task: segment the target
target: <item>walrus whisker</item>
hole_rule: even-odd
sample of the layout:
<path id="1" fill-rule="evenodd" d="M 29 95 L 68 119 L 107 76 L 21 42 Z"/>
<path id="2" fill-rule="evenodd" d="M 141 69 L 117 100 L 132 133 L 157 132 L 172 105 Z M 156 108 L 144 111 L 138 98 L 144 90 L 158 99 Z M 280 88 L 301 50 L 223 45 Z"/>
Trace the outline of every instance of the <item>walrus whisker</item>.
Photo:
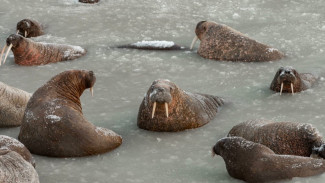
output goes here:
<path id="1" fill-rule="evenodd" d="M 293 96 L 294 94 L 294 92 L 293 83 L 291 83 L 291 90 Z"/>
<path id="2" fill-rule="evenodd" d="M 193 47 L 196 42 L 199 38 L 196 36 L 195 36 L 191 44 L 190 49 L 192 50 Z"/>
<path id="3" fill-rule="evenodd" d="M 167 119 L 169 117 L 168 108 L 168 103 L 165 102 L 166 115 Z"/>
<path id="4" fill-rule="evenodd" d="M 25 29 L 25 34 L 24 34 L 26 38 L 27 36 L 27 31 Z"/>
<path id="5" fill-rule="evenodd" d="M 14 44 L 10 44 L 9 48 L 7 50 L 3 63 L 4 64 L 9 53 L 9 52 L 11 49 L 13 45 Z"/>
<path id="6" fill-rule="evenodd" d="M 283 82 L 281 83 L 280 96 L 282 94 L 283 86 Z"/>
<path id="7" fill-rule="evenodd" d="M 154 102 L 153 106 L 152 115 L 152 119 L 154 117 L 156 106 L 156 102 Z"/>
<path id="8" fill-rule="evenodd" d="M 93 87 L 91 87 L 90 90 L 91 96 L 93 96 Z"/>
<path id="9" fill-rule="evenodd" d="M 2 58 L 3 54 L 5 50 L 7 47 L 6 43 L 1 52 L 0 59 L 0 64 L 1 66 Z"/>

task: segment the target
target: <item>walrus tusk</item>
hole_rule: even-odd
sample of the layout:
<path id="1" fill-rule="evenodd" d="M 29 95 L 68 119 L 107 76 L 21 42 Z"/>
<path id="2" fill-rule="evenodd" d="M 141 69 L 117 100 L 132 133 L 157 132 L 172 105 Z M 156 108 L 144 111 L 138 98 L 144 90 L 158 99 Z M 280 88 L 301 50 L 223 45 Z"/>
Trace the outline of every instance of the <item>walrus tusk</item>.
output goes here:
<path id="1" fill-rule="evenodd" d="M 93 87 L 90 88 L 91 96 L 93 96 Z"/>
<path id="2" fill-rule="evenodd" d="M 7 46 L 6 43 L 1 52 L 0 59 L 0 64 L 1 66 L 2 58 L 3 54 Z"/>
<path id="3" fill-rule="evenodd" d="M 192 49 L 194 45 L 198 39 L 198 38 L 199 37 L 195 36 L 191 44 L 190 48 L 192 51 Z"/>
<path id="4" fill-rule="evenodd" d="M 11 49 L 13 45 L 14 44 L 10 44 L 9 48 L 7 50 L 3 63 L 4 64 L 9 53 L 9 52 Z"/>
<path id="5" fill-rule="evenodd" d="M 293 83 L 291 83 L 291 90 L 293 96 L 294 94 L 294 92 Z"/>
<path id="6" fill-rule="evenodd" d="M 154 102 L 153 106 L 152 115 L 152 119 L 154 117 L 156 106 L 156 102 Z"/>
<path id="7" fill-rule="evenodd" d="M 18 29 L 16 33 L 18 36 L 19 31 Z"/>
<path id="8" fill-rule="evenodd" d="M 281 83 L 280 96 L 282 94 L 283 86 L 283 82 Z"/>
<path id="9" fill-rule="evenodd" d="M 166 115 L 167 119 L 169 117 L 168 108 L 168 103 L 165 102 Z"/>
<path id="10" fill-rule="evenodd" d="M 27 37 L 27 31 L 25 29 L 25 37 Z"/>

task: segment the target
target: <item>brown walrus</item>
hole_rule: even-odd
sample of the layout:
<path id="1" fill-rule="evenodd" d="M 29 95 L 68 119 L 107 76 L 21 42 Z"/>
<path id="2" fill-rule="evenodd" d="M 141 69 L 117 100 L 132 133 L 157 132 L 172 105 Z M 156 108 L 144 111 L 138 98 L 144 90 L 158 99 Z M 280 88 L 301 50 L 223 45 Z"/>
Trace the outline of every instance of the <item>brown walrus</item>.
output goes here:
<path id="1" fill-rule="evenodd" d="M 277 92 L 280 92 L 280 96 L 283 92 L 286 93 L 291 93 L 293 94 L 297 92 L 300 92 L 309 88 L 315 83 L 317 79 L 313 74 L 307 73 L 303 73 L 299 74 L 296 70 L 289 66 L 285 67 L 280 67 L 276 73 L 274 78 L 270 86 L 270 89 Z"/>
<path id="2" fill-rule="evenodd" d="M 17 140 L 11 137 L 3 135 L 0 135 L 0 149 L 7 149 L 11 151 L 14 151 L 19 154 L 28 162 L 35 167 L 35 161 L 28 149 L 20 142 Z"/>
<path id="3" fill-rule="evenodd" d="M 197 24 L 195 32 L 197 36 L 196 36 L 193 41 L 191 46 L 191 50 L 197 39 L 200 39 L 200 46 L 198 50 L 198 54 L 203 57 L 208 59 L 212 59 L 226 61 L 233 61 L 254 62 L 267 61 L 278 60 L 284 57 L 284 54 L 274 48 L 268 46 L 264 44 L 260 43 L 233 29 L 225 25 L 216 23 L 214 22 L 202 21 Z"/>
<path id="4" fill-rule="evenodd" d="M 8 37 L 6 42 L 9 47 L 4 60 L 4 64 L 6 59 L 10 49 L 11 49 L 14 55 L 15 63 L 21 65 L 29 66 L 36 65 L 42 65 L 50 63 L 76 59 L 86 54 L 86 50 L 78 46 L 66 45 L 46 43 L 36 42 L 32 41 L 31 39 L 25 38 L 19 35 L 12 34 Z M 0 63 L 1 61 L 2 53 L 0 57 Z M 2 49 L 6 49 L 6 46 Z"/>
<path id="5" fill-rule="evenodd" d="M 122 142 L 122 138 L 112 131 L 104 128 L 98 127 L 87 121 L 83 115 L 81 106 L 80 97 L 85 89 L 90 88 L 91 92 L 96 79 L 95 75 L 92 71 L 78 70 L 69 70 L 61 73 L 55 76 L 33 94 L 27 105 L 18 139 L 33 153 L 41 155 L 59 157 L 75 157 L 93 155 L 103 153 L 117 148 Z"/>
<path id="6" fill-rule="evenodd" d="M 304 156 L 308 157 L 312 155 L 313 149 L 315 154 L 319 155 L 320 157 L 325 158 L 325 149 L 319 149 L 324 143 L 322 137 L 316 128 L 315 128 L 310 124 L 306 123 L 286 122 L 275 122 L 264 120 L 250 120 L 239 124 L 235 126 L 229 131 L 228 136 L 237 136 L 245 138 L 247 140 L 262 144 L 273 150 L 277 154 L 284 154 L 289 155 Z"/>
<path id="7" fill-rule="evenodd" d="M 87 3 L 92 4 L 97 3 L 101 0 L 79 0 L 79 2 L 83 3 Z"/>
<path id="8" fill-rule="evenodd" d="M 185 48 L 178 45 L 171 41 L 140 41 L 142 42 L 138 42 L 130 44 L 119 46 L 116 48 L 127 48 L 132 49 L 149 50 L 180 50 L 185 49 Z"/>
<path id="9" fill-rule="evenodd" d="M 173 83 L 168 80 L 157 80 L 152 83 L 140 106 L 138 114 L 137 123 L 138 127 L 146 130 L 157 131 L 167 131 L 171 132 L 180 131 L 187 129 L 196 128 L 206 124 L 216 116 L 218 109 L 225 102 L 222 98 L 210 95 L 186 92 L 179 88 Z"/>
<path id="10" fill-rule="evenodd" d="M 284 179 L 290 179 L 294 177 L 304 177 L 313 176 L 325 172 L 325 160 L 291 155 L 280 155 L 276 154 L 269 148 L 261 144 L 252 142 L 240 137 L 227 137 L 219 140 L 213 148 L 213 153 L 220 155 L 224 159 L 229 175 L 237 179 L 240 179 L 252 183 L 274 181 Z"/>
<path id="11" fill-rule="evenodd" d="M 15 139 L 7 136 L 0 135 L 0 181 L 3 183 L 23 182 L 34 183 L 39 183 L 39 179 L 36 170 L 34 169 L 35 163 L 30 153 L 22 143 Z"/>
<path id="12" fill-rule="evenodd" d="M 22 90 L 9 86 L 1 82 L 0 83 L 0 127 L 11 127 L 20 126 L 23 118 L 24 113 L 27 103 L 31 96 L 31 94 Z"/>
<path id="13" fill-rule="evenodd" d="M 16 28 L 18 32 L 21 36 L 23 36 L 27 38 L 40 36 L 44 34 L 43 27 L 41 24 L 34 20 L 26 19 L 20 20 L 17 24 Z"/>

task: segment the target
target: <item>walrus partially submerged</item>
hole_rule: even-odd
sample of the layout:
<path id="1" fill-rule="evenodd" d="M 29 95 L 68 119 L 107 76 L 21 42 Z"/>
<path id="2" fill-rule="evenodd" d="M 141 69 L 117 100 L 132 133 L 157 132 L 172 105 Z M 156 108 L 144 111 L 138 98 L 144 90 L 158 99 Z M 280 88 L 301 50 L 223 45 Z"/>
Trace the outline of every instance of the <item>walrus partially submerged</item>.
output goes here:
<path id="1" fill-rule="evenodd" d="M 0 83 L 0 127 L 13 127 L 20 126 L 21 124 L 26 106 L 31 96 L 31 94 L 22 90 L 7 85 L 1 82 Z"/>
<path id="2" fill-rule="evenodd" d="M 7 136 L 0 135 L 0 181 L 3 183 L 23 182 L 34 183 L 39 183 L 39 178 L 37 173 L 35 169 L 35 162 L 30 153 L 22 143 L 15 139 Z"/>
<path id="3" fill-rule="evenodd" d="M 76 157 L 92 155 L 103 153 L 114 149 L 121 145 L 122 141 L 121 137 L 112 131 L 104 128 L 98 127 L 87 121 L 83 115 L 81 106 L 80 97 L 85 89 L 90 88 L 91 93 L 96 80 L 95 74 L 91 71 L 81 70 L 71 70 L 60 73 L 51 79 L 34 93 L 27 105 L 18 139 L 34 154 L 57 157 Z"/>
<path id="4" fill-rule="evenodd" d="M 230 176 L 237 179 L 243 180 L 250 183 L 276 181 L 286 179 L 290 179 L 294 177 L 305 177 L 317 175 L 325 172 L 325 160 L 291 155 L 279 155 L 274 152 L 268 147 L 261 144 L 252 142 L 240 137 L 226 137 L 219 140 L 213 148 L 212 151 L 223 158 L 226 165 L 226 168 Z"/>
<path id="5" fill-rule="evenodd" d="M 237 136 L 245 138 L 247 140 L 262 144 L 273 150 L 276 154 L 291 155 L 310 157 L 311 156 L 317 155 L 325 159 L 325 148 L 320 148 L 324 143 L 323 138 L 317 129 L 310 124 L 306 123 L 288 122 L 276 122 L 265 120 L 250 120 L 239 124 L 235 126 L 229 131 L 228 136 Z"/>
<path id="6" fill-rule="evenodd" d="M 16 64 L 28 66 L 37 65 L 44 65 L 49 63 L 53 63 L 63 61 L 72 60 L 80 57 L 86 54 L 86 50 L 78 46 L 67 45 L 47 43 L 35 42 L 30 39 L 23 37 L 19 35 L 12 34 L 7 38 L 6 45 L 3 49 L 0 58 L 0 62 L 1 64 L 1 59 L 5 49 L 8 45 L 9 47 L 6 54 L 3 63 L 5 63 L 8 54 L 11 49 L 14 55 L 14 59 Z"/>
<path id="7" fill-rule="evenodd" d="M 16 29 L 19 35 L 20 34 L 22 36 L 27 38 L 40 36 L 44 34 L 44 28 L 40 23 L 35 20 L 27 19 L 23 19 L 17 23 Z"/>
<path id="8" fill-rule="evenodd" d="M 277 92 L 280 92 L 280 96 L 283 93 L 291 93 L 293 94 L 297 92 L 300 92 L 307 89 L 311 87 L 315 84 L 317 79 L 313 74 L 309 73 L 301 73 L 299 74 L 293 67 L 289 66 L 285 67 L 280 67 L 276 73 L 272 82 L 270 86 L 270 89 Z"/>
<path id="9" fill-rule="evenodd" d="M 208 59 L 212 59 L 224 61 L 231 61 L 254 62 L 269 61 L 278 60 L 284 57 L 283 53 L 276 49 L 266 45 L 258 42 L 250 38 L 243 34 L 238 31 L 231 28 L 226 25 L 220 24 L 214 22 L 202 21 L 197 24 L 195 31 L 196 35 L 191 45 L 192 50 L 193 46 L 198 39 L 201 41 L 198 51 L 198 54 L 203 57 Z"/>
<path id="10" fill-rule="evenodd" d="M 181 50 L 186 48 L 180 46 L 176 44 L 172 41 L 141 41 L 139 42 L 138 42 L 130 44 L 119 46 L 117 47 L 120 48 L 136 49 L 145 50 Z"/>
<path id="11" fill-rule="evenodd" d="M 210 95 L 204 94 L 186 92 L 179 88 L 173 83 L 168 80 L 157 80 L 152 83 L 140 106 L 138 114 L 137 125 L 142 129 L 154 131 L 167 131 L 171 132 L 180 131 L 187 129 L 196 128 L 204 125 L 214 118 L 219 110 L 219 107 L 224 104 L 224 100 L 222 98 Z"/>

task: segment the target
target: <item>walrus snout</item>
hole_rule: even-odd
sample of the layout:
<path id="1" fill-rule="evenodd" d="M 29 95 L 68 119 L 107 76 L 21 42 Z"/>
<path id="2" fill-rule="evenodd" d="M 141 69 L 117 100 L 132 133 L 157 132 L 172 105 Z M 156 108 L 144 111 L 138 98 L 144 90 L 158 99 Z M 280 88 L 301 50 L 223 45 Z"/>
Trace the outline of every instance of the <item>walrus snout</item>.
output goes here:
<path id="1" fill-rule="evenodd" d="M 18 46 L 21 38 L 22 38 L 20 35 L 12 34 L 6 39 L 6 42 L 7 46 L 10 46 L 11 43 L 13 46 L 14 47 Z"/>
<path id="2" fill-rule="evenodd" d="M 207 27 L 204 25 L 202 25 L 208 21 L 200 21 L 197 25 L 195 31 L 196 35 L 193 40 L 191 44 L 190 49 L 192 49 L 194 45 L 197 41 L 199 38 L 201 41 L 201 37 L 202 33 L 206 31 Z"/>
<path id="3" fill-rule="evenodd" d="M 17 23 L 17 25 L 16 29 L 18 30 L 18 34 L 20 34 L 22 36 L 27 37 L 29 33 L 31 28 L 31 24 L 32 24 L 30 20 L 26 19 L 24 19 Z"/>
<path id="4" fill-rule="evenodd" d="M 96 81 L 96 79 L 95 75 L 93 71 L 88 71 L 86 78 L 86 86 L 84 87 L 89 88 L 90 88 L 91 96 L 93 96 L 93 87 Z"/>
<path id="5" fill-rule="evenodd" d="M 325 159 L 325 144 L 323 144 L 319 147 L 314 147 L 312 150 L 312 154 L 314 154 L 319 157 Z"/>
<path id="6" fill-rule="evenodd" d="M 213 146 L 213 150 L 212 148 L 214 154 L 221 156 L 221 154 L 220 154 L 222 150 L 222 148 L 223 150 L 226 142 L 226 138 L 221 138 L 223 139 L 218 140 L 214 147 Z"/>

